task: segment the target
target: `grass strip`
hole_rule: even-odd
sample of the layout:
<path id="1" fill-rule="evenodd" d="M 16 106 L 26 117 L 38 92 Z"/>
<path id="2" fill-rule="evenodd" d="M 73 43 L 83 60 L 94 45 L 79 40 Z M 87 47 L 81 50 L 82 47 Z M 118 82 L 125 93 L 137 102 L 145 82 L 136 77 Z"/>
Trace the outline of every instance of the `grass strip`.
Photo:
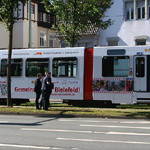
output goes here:
<path id="1" fill-rule="evenodd" d="M 0 106 L 0 113 L 21 114 L 21 113 L 26 114 L 47 114 L 64 115 L 81 116 L 101 117 L 105 116 L 106 117 L 124 117 L 141 118 L 150 118 L 150 109 L 129 108 L 92 108 L 74 107 L 67 106 L 66 104 L 62 106 L 55 104 L 54 103 L 48 111 L 42 110 L 37 110 L 36 111 L 35 106 L 15 106 L 11 108 L 9 108 L 5 106 Z"/>

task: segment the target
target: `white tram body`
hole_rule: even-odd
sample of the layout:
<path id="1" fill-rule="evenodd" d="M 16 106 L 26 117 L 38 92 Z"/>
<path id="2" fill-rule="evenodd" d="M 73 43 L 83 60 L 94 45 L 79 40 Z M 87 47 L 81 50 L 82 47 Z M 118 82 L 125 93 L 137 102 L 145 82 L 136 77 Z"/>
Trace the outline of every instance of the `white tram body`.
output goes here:
<path id="1" fill-rule="evenodd" d="M 121 46 L 123 47 L 98 47 L 94 48 L 94 55 L 93 84 L 94 88 L 93 93 L 93 99 L 96 100 L 111 100 L 112 103 L 124 104 L 145 103 L 150 103 L 150 46 L 143 46 L 125 47 Z M 102 81 L 103 85 L 103 89 L 97 88 Z"/>
<path id="2" fill-rule="evenodd" d="M 84 63 L 84 48 L 62 48 L 60 49 L 33 49 L 13 50 L 12 55 L 12 71 L 13 73 L 11 78 L 12 94 L 12 98 L 16 98 L 33 99 L 35 98 L 34 88 L 34 84 L 36 79 L 36 75 L 39 71 L 40 72 L 44 74 L 45 71 L 49 71 L 53 74 L 52 79 L 53 82 L 55 87 L 54 86 L 53 92 L 51 96 L 52 99 L 83 99 L 83 77 L 84 71 L 83 73 Z M 6 98 L 7 94 L 7 86 L 6 71 L 6 67 L 3 66 L 6 65 L 6 61 L 8 54 L 9 53 L 5 50 L 1 50 L 0 53 L 1 72 L 0 79 L 0 98 Z M 53 65 L 57 65 L 53 71 L 52 69 Z M 55 77 L 53 72 L 56 70 Z M 57 64 L 53 64 L 56 62 L 57 60 Z M 16 71 L 17 73 L 14 72 Z"/>
<path id="3" fill-rule="evenodd" d="M 124 46 L 119 46 L 115 47 L 95 47 L 90 49 L 80 48 L 57 48 L 49 49 L 51 48 L 29 49 L 21 49 L 12 51 L 12 75 L 11 80 L 12 98 L 23 99 L 35 99 L 34 86 L 37 73 L 41 72 L 43 75 L 45 71 L 50 71 L 52 74 L 52 80 L 54 84 L 54 88 L 50 99 L 77 100 L 109 101 L 110 101 L 114 104 L 123 104 L 146 103 L 150 103 L 150 46 L 136 46 L 132 47 Z M 6 77 L 8 50 L 0 50 L 0 98 L 7 98 L 7 81 Z"/>

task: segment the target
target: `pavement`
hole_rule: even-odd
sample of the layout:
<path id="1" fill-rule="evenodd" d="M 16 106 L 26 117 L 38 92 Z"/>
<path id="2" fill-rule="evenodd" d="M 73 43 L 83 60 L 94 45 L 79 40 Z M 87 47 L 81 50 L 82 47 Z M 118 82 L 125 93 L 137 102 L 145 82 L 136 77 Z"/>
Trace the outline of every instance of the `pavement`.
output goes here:
<path id="1" fill-rule="evenodd" d="M 150 120 L 134 120 L 130 119 L 130 120 L 119 119 L 87 118 L 64 118 L 52 117 L 34 116 L 4 115 L 0 115 L 0 150 L 150 150 Z"/>

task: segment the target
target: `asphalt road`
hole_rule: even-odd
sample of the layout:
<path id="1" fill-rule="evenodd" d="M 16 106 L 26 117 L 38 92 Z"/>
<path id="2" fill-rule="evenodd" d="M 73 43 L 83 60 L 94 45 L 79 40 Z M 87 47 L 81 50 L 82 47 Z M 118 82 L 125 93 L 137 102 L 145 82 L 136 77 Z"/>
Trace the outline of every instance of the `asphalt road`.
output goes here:
<path id="1" fill-rule="evenodd" d="M 142 120 L 112 119 L 90 118 L 57 118 L 30 116 L 0 115 L 0 150 L 150 150 L 150 120 Z"/>

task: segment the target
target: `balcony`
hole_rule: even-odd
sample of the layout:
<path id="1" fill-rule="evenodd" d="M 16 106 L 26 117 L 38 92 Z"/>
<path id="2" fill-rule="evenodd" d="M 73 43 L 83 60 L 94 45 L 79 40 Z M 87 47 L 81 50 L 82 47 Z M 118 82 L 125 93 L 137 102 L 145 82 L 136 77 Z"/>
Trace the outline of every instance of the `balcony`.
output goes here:
<path id="1" fill-rule="evenodd" d="M 38 26 L 50 29 L 51 27 L 52 29 L 52 23 L 45 22 L 41 21 L 38 21 Z"/>

